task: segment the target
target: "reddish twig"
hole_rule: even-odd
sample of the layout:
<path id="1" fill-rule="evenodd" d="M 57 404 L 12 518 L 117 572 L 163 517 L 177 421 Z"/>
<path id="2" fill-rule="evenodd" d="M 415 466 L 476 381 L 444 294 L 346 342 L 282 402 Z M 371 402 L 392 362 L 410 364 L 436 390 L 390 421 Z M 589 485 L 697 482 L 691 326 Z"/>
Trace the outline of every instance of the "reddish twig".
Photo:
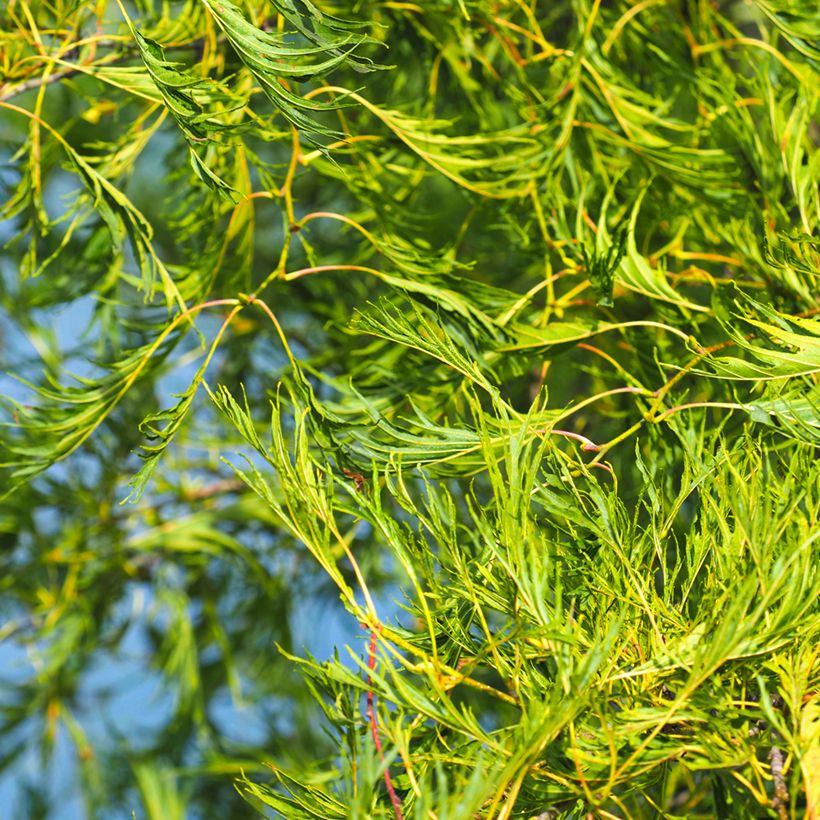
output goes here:
<path id="1" fill-rule="evenodd" d="M 368 673 L 367 711 L 375 747 L 383 764 L 385 760 L 378 728 L 375 705 L 375 697 L 372 687 L 372 678 Z M 389 771 L 389 767 L 385 765 L 384 776 L 385 783 L 397 820 L 404 820 L 400 800 L 394 788 Z M 377 629 L 372 629 L 371 634 L 368 653 L 368 668 L 371 672 L 375 670 Z"/>
<path id="2" fill-rule="evenodd" d="M 551 435 L 558 435 L 578 441 L 582 444 L 582 450 L 589 452 L 597 452 L 600 450 L 600 446 L 596 444 L 586 437 L 575 432 L 553 429 L 549 431 Z"/>

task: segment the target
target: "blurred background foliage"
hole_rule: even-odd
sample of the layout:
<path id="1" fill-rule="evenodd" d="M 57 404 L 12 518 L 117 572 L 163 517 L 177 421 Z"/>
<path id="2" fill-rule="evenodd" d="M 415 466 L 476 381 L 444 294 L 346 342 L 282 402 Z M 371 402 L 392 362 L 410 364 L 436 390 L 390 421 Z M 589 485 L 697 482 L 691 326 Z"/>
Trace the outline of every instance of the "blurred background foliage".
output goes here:
<path id="1" fill-rule="evenodd" d="M 818 15 L 813 2 L 449 0 L 266 0 L 8 0 L 0 14 L 0 354 L 3 358 L 0 529 L 0 816 L 59 818 L 390 817 L 804 817 L 820 811 L 817 576 L 820 325 L 818 316 Z"/>

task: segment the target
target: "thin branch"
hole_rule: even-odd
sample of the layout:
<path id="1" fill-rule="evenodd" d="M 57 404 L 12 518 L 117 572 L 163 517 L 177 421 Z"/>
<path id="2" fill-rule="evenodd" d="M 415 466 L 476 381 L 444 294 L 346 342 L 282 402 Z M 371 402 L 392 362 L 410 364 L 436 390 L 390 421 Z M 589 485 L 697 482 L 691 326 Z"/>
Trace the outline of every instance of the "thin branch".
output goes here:
<path id="1" fill-rule="evenodd" d="M 33 76 L 17 85 L 4 84 L 0 90 L 0 101 L 6 101 L 26 92 L 50 85 L 72 77 L 76 75 L 86 73 L 84 69 L 94 66 L 107 66 L 132 58 L 138 54 L 138 48 L 136 44 L 123 43 L 118 40 L 110 40 L 104 39 L 95 42 L 97 46 L 121 45 L 124 49 L 121 53 L 107 55 L 107 59 L 100 63 L 86 62 L 67 66 L 50 74 Z M 193 42 L 190 47 L 196 48 Z"/>
<path id="2" fill-rule="evenodd" d="M 58 82 L 81 72 L 80 68 L 67 68 L 46 76 L 40 75 L 31 78 L 15 86 L 4 85 L 2 91 L 0 91 L 0 101 L 6 101 L 26 92 L 32 90 Z"/>
<path id="3" fill-rule="evenodd" d="M 393 785 L 388 766 L 386 765 L 378 727 L 375 704 L 375 697 L 372 687 L 372 677 L 368 674 L 367 709 L 367 713 L 375 746 L 384 767 L 384 780 L 397 820 L 404 820 L 400 801 Z M 377 630 L 373 629 L 371 633 L 368 651 L 368 670 L 375 671 Z"/>
<path id="4" fill-rule="evenodd" d="M 85 68 L 100 66 L 109 66 L 139 56 L 139 48 L 136 43 L 124 43 L 120 40 L 104 38 L 95 41 L 95 46 L 105 46 L 120 45 L 123 50 L 117 54 L 110 54 L 100 62 L 87 62 L 71 65 L 47 75 L 41 74 L 30 78 L 16 85 L 4 84 L 0 89 L 0 101 L 6 101 L 26 92 L 67 79 L 79 74 L 86 74 Z M 205 37 L 199 37 L 188 43 L 179 43 L 169 44 L 164 47 L 166 51 L 174 49 L 193 50 L 198 60 L 205 42 Z M 217 42 L 224 42 L 224 35 L 217 36 Z"/>

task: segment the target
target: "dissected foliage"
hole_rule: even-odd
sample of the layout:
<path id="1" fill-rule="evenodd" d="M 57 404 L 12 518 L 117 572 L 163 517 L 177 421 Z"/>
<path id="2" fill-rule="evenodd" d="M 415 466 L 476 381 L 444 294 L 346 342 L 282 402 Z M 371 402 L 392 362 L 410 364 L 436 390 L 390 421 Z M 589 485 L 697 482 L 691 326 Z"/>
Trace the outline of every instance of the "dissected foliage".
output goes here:
<path id="1" fill-rule="evenodd" d="M 10 658 L 0 697 L 0 767 L 16 789 L 15 816 L 47 816 L 65 797 L 38 793 L 30 765 L 70 770 L 69 792 L 88 816 L 223 817 L 345 818 L 814 817 L 820 810 L 820 467 L 820 400 L 818 20 L 814 4 L 798 0 L 704 3 L 507 0 L 311 0 L 9 0 L 0 14 L 0 275 L 6 366 L 0 446 L 3 587 L 0 655 Z M 128 681 L 165 693 L 127 725 L 118 722 Z"/>

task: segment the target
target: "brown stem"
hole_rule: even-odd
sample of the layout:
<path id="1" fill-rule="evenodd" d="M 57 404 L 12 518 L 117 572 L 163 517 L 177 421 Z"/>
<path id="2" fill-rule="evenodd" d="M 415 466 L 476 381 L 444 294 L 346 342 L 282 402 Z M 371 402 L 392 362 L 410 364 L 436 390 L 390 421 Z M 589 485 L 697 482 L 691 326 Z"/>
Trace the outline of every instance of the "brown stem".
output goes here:
<path id="1" fill-rule="evenodd" d="M 44 77 L 40 76 L 33 77 L 17 85 L 6 88 L 0 96 L 0 101 L 5 101 L 25 92 L 31 90 L 60 81 L 73 75 L 79 73 L 80 69 L 72 68 L 67 68 Z"/>
<path id="2" fill-rule="evenodd" d="M 775 789 L 775 793 L 772 802 L 772 808 L 777 812 L 779 820 L 787 820 L 788 816 L 789 794 L 783 773 L 784 761 L 783 751 L 778 746 L 772 746 L 769 755 L 769 760 L 771 769 L 771 773 Z"/>
<path id="3" fill-rule="evenodd" d="M 15 85 L 6 84 L 0 87 L 0 101 L 6 101 L 27 91 L 64 80 L 84 72 L 87 67 L 112 65 L 134 57 L 139 53 L 136 44 L 123 43 L 117 40 L 98 39 L 93 46 L 102 46 L 121 45 L 123 50 L 118 53 L 106 55 L 100 63 L 85 62 L 67 66 L 50 74 L 45 75 L 39 74 Z"/>
<path id="4" fill-rule="evenodd" d="M 136 43 L 123 42 L 117 39 L 100 38 L 94 42 L 94 47 L 118 45 L 122 47 L 122 51 L 105 56 L 102 61 L 96 63 L 90 62 L 83 62 L 73 66 L 67 66 L 44 77 L 41 73 L 15 85 L 3 84 L 0 88 L 0 101 L 6 101 L 27 91 L 64 80 L 85 72 L 85 68 L 109 66 L 139 56 L 139 48 Z M 206 38 L 198 38 L 188 43 L 173 43 L 165 46 L 166 51 L 172 49 L 184 49 L 199 52 L 204 44 Z M 219 36 L 218 41 L 224 39 Z"/>
<path id="5" fill-rule="evenodd" d="M 367 713 L 375 746 L 383 765 L 385 761 L 377 721 L 375 705 L 375 695 L 372 688 L 372 679 L 369 673 L 368 678 L 367 705 Z M 396 816 L 396 820 L 404 820 L 400 800 L 394 788 L 389 771 L 389 767 L 385 766 L 384 775 L 385 784 Z M 368 654 L 368 668 L 371 672 L 375 670 L 376 654 L 377 629 L 373 629 L 371 633 Z"/>

